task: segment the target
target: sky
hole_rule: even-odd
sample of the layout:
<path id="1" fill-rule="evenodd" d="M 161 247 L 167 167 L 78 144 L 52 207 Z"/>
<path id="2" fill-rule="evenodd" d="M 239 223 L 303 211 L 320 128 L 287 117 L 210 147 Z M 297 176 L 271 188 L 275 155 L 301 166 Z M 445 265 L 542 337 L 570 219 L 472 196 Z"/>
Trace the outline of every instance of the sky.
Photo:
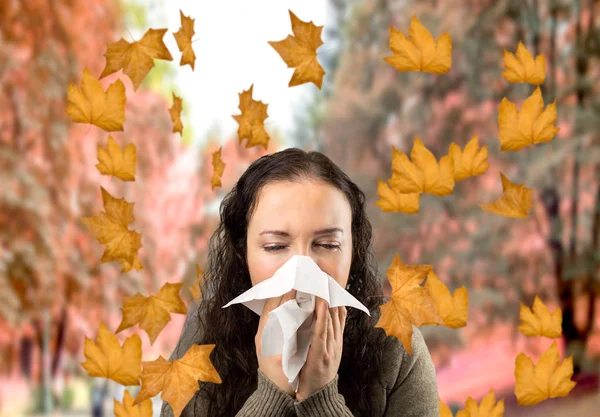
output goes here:
<path id="1" fill-rule="evenodd" d="M 292 33 L 288 8 L 303 21 L 312 21 L 317 25 L 325 25 L 328 5 L 326 0 L 137 0 L 136 4 L 148 4 L 148 25 L 153 28 L 167 27 L 169 31 L 164 37 L 165 44 L 172 54 L 177 67 L 177 85 L 192 120 L 195 144 L 201 145 L 208 132 L 217 125 L 222 141 L 236 134 L 238 125 L 231 116 L 239 113 L 239 93 L 253 85 L 253 98 L 268 104 L 268 117 L 265 122 L 267 130 L 274 129 L 281 131 L 287 143 L 293 124 L 294 108 L 297 112 L 311 95 L 319 91 L 313 83 L 292 87 L 287 87 L 294 69 L 287 66 L 278 54 L 267 42 L 282 40 Z M 180 28 L 180 8 L 185 15 L 195 19 L 195 31 L 193 47 L 196 54 L 195 71 L 189 65 L 178 67 L 181 55 L 172 34 Z M 319 55 L 327 47 L 325 43 L 318 50 Z M 321 37 L 325 40 L 325 29 Z"/>

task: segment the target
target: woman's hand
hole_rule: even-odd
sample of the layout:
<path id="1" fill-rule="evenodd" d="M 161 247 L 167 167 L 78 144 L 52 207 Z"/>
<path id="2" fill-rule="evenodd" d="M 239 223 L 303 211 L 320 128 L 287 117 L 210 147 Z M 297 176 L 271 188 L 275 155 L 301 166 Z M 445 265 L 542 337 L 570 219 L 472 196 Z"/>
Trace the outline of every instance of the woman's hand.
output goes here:
<path id="1" fill-rule="evenodd" d="M 269 312 L 290 300 L 295 299 L 297 291 L 293 290 L 281 296 L 267 299 L 259 323 L 258 330 L 255 337 L 256 352 L 258 360 L 259 369 L 280 389 L 295 397 L 295 389 L 289 384 L 287 376 L 284 373 L 282 367 L 282 354 L 274 355 L 266 358 L 262 358 L 262 331 L 268 319 Z"/>
<path id="2" fill-rule="evenodd" d="M 300 372 L 298 390 L 295 397 L 299 401 L 305 399 L 332 381 L 336 376 L 341 360 L 343 344 L 343 334 L 345 327 L 347 311 L 344 306 L 329 308 L 326 301 L 316 296 L 316 322 L 306 362 Z"/>

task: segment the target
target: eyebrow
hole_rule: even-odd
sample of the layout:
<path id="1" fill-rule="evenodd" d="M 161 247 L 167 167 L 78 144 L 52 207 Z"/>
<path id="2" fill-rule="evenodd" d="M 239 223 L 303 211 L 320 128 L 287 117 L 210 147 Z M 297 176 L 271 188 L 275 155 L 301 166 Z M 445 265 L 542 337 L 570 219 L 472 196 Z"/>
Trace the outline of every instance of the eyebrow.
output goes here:
<path id="1" fill-rule="evenodd" d="M 331 228 L 326 228 L 314 231 L 314 235 L 330 235 L 340 232 L 338 233 L 343 233 L 343 229 L 336 227 L 329 227 Z M 276 230 L 265 230 L 258 234 L 261 236 L 265 234 L 271 234 L 281 236 L 288 237 L 291 235 L 290 234 L 284 231 Z"/>

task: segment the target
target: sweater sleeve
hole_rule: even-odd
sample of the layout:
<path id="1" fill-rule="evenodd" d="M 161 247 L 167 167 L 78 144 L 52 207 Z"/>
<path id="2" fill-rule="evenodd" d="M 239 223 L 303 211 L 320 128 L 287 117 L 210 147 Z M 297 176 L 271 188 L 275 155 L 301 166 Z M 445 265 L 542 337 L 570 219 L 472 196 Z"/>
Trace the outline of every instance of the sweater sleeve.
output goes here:
<path id="1" fill-rule="evenodd" d="M 280 389 L 257 368 L 258 376 L 257 389 L 248 398 L 235 417 L 254 417 L 259 415 L 266 417 L 294 417 L 294 398 Z M 197 314 L 198 305 L 194 304 L 189 309 L 180 338 L 169 360 L 173 361 L 181 358 L 196 340 L 200 340 L 198 319 Z M 202 417 L 207 416 L 208 410 L 207 396 L 197 391 L 183 410 L 180 417 Z M 175 417 L 172 408 L 167 402 L 163 400 L 160 417 Z"/>
<path id="2" fill-rule="evenodd" d="M 417 327 L 413 326 L 412 347 L 412 356 L 402 349 L 403 358 L 398 375 L 395 383 L 388 394 L 386 410 L 383 417 L 423 417 L 440 416 L 437 380 L 435 367 L 428 349 L 421 332 Z"/>
<path id="3" fill-rule="evenodd" d="M 338 385 L 339 375 L 337 375 L 330 383 L 303 400 L 294 402 L 296 414 L 299 417 L 353 417 L 353 415 L 345 404 L 344 397 L 338 391 Z"/>

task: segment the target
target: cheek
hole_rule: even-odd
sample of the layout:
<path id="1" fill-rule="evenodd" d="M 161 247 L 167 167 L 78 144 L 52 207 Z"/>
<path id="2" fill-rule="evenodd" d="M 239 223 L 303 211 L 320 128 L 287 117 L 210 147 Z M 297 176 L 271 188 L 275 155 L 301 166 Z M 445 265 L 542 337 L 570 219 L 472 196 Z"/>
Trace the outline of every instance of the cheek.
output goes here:
<path id="1" fill-rule="evenodd" d="M 319 263 L 319 267 L 324 271 L 334 278 L 337 283 L 344 288 L 346 287 L 349 278 L 349 274 L 351 265 L 351 256 L 343 254 L 336 259 L 325 260 Z"/>
<path id="2" fill-rule="evenodd" d="M 247 260 L 250 277 L 253 286 L 271 277 L 282 264 L 280 259 L 278 259 L 259 249 L 253 248 L 249 248 L 247 252 Z"/>

